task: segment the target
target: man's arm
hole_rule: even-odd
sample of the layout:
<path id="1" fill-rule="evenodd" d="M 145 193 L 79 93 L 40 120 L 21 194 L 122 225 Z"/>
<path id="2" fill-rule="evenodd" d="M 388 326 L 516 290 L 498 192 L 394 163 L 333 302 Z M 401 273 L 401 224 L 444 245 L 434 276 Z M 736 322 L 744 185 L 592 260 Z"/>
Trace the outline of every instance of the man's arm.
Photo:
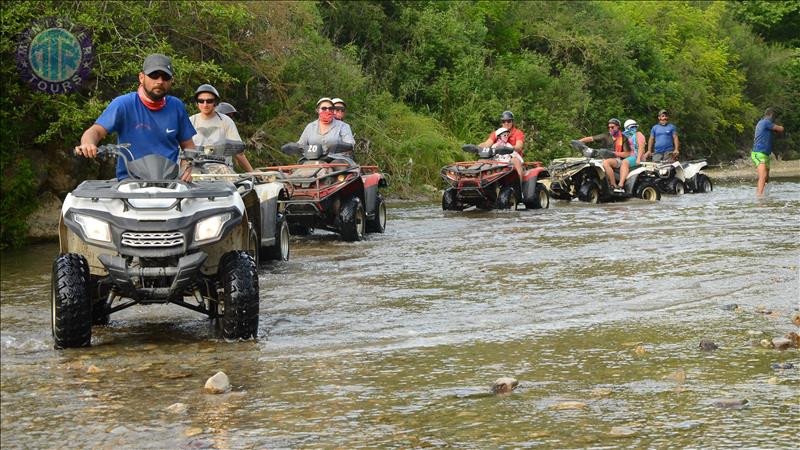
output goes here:
<path id="1" fill-rule="evenodd" d="M 676 130 L 673 134 L 673 139 L 674 149 L 673 153 L 676 157 L 679 154 L 679 150 L 680 144 L 678 136 Z"/>
<path id="2" fill-rule="evenodd" d="M 784 131 L 784 127 L 780 125 L 776 125 L 776 124 L 772 126 L 772 131 L 779 133 L 783 133 Z"/>
<path id="3" fill-rule="evenodd" d="M 651 129 L 651 133 L 648 140 L 647 151 L 647 153 L 648 155 L 652 153 L 653 152 L 654 140 L 654 136 Z"/>
<path id="4" fill-rule="evenodd" d="M 95 123 L 84 132 L 81 138 L 81 144 L 74 149 L 76 154 L 89 158 L 95 158 L 97 155 L 97 144 L 103 140 L 108 134 L 105 128 Z"/>

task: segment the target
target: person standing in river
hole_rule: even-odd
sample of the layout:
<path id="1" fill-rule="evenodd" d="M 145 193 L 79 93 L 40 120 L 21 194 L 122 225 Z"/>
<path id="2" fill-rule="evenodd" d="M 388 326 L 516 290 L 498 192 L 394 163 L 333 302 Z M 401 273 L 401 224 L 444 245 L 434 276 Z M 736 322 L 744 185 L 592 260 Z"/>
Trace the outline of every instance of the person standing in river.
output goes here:
<path id="1" fill-rule="evenodd" d="M 784 133 L 784 127 L 774 123 L 777 115 L 774 109 L 770 107 L 765 110 L 764 117 L 757 124 L 755 128 L 753 148 L 751 154 L 751 158 L 756 167 L 758 177 L 756 193 L 757 196 L 763 196 L 766 185 L 769 181 L 770 157 L 772 151 L 773 137 L 773 133 Z"/>
<path id="2" fill-rule="evenodd" d="M 110 133 L 118 133 L 118 143 L 129 143 L 132 156 L 137 159 L 150 154 L 157 154 L 182 165 L 180 178 L 184 181 L 191 181 L 191 167 L 188 163 L 178 160 L 179 149 L 196 148 L 192 138 L 196 133 L 183 103 L 180 99 L 167 95 L 172 86 L 173 78 L 173 69 L 170 58 L 161 54 L 150 54 L 144 61 L 142 71 L 138 74 L 139 86 L 137 91 L 116 97 L 101 114 L 92 126 L 83 133 L 80 144 L 74 148 L 75 154 L 94 159 L 97 155 L 97 145 Z M 116 173 L 117 179 L 122 180 L 129 176 L 123 160 L 118 157 Z"/>

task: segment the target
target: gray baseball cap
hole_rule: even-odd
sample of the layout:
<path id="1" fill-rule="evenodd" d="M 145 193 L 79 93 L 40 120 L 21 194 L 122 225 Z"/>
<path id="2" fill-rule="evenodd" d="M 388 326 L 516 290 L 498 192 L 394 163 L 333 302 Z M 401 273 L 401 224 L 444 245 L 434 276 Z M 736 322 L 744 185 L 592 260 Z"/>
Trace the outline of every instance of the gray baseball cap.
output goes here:
<path id="1" fill-rule="evenodd" d="M 147 75 L 157 71 L 162 71 L 171 77 L 174 76 L 170 58 L 162 54 L 150 54 L 145 60 L 143 66 L 143 73 Z"/>

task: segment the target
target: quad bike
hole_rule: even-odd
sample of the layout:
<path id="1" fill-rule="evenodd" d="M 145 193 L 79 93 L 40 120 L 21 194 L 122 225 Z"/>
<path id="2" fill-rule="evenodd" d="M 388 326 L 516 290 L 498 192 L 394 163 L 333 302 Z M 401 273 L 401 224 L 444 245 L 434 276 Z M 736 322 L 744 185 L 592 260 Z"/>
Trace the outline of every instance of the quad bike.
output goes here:
<path id="1" fill-rule="evenodd" d="M 571 200 L 575 198 L 585 202 L 594 203 L 620 201 L 633 197 L 640 198 L 650 201 L 659 201 L 662 195 L 655 185 L 656 177 L 655 173 L 643 167 L 637 167 L 628 174 L 624 184 L 624 192 L 616 192 L 610 188 L 603 165 L 603 159 L 615 157 L 613 151 L 606 149 L 595 149 L 587 147 L 584 143 L 575 140 L 571 142 L 572 147 L 582 153 L 583 157 L 571 157 L 554 159 L 549 167 L 550 177 L 546 182 L 553 198 L 564 200 Z M 619 177 L 618 168 L 615 172 Z"/>
<path id="2" fill-rule="evenodd" d="M 706 160 L 695 160 L 682 163 L 677 161 L 663 162 L 644 162 L 641 164 L 657 174 L 656 187 L 663 193 L 677 195 L 681 195 L 687 192 L 703 193 L 713 191 L 713 185 L 709 177 L 700 170 L 707 165 Z"/>
<path id="3" fill-rule="evenodd" d="M 542 180 L 548 178 L 548 171 L 538 163 L 524 163 L 524 174 L 521 183 L 516 170 L 511 162 L 497 159 L 503 155 L 510 155 L 514 151 L 512 147 L 484 148 L 469 144 L 461 147 L 465 152 L 478 154 L 478 161 L 459 162 L 443 167 L 440 173 L 448 187 L 444 190 L 442 198 L 442 209 L 459 211 L 472 206 L 482 210 L 501 209 L 516 209 L 519 203 L 523 203 L 527 209 L 549 208 L 550 196 Z"/>
<path id="4" fill-rule="evenodd" d="M 184 150 L 184 154 L 192 156 L 191 161 L 194 180 L 227 180 L 247 187 L 242 197 L 257 244 L 253 256 L 258 266 L 260 261 L 268 260 L 288 261 L 290 253 L 290 231 L 283 212 L 279 207 L 279 201 L 289 199 L 291 195 L 291 187 L 281 181 L 281 174 L 277 172 L 256 172 L 241 174 L 236 173 L 226 161 L 244 150 L 244 144 L 239 141 L 226 141 L 213 145 L 206 145 L 197 150 Z"/>
<path id="5" fill-rule="evenodd" d="M 278 200 L 294 235 L 310 234 L 315 229 L 324 229 L 338 233 L 344 241 L 361 241 L 367 232 L 384 233 L 387 219 L 386 204 L 378 188 L 388 186 L 386 179 L 376 166 L 361 166 L 344 153 L 352 153 L 352 144 L 341 143 L 328 147 L 316 145 L 303 145 L 296 143 L 288 143 L 282 146 L 283 153 L 301 156 L 297 165 L 270 167 L 263 169 L 279 173 L 281 180 L 291 186 L 292 198 Z"/>
<path id="6" fill-rule="evenodd" d="M 255 249 L 248 214 L 242 199 L 246 184 L 239 187 L 228 181 L 201 181 L 186 183 L 178 179 L 178 164 L 154 153 L 135 160 L 126 145 L 105 145 L 98 148 L 98 157 L 123 157 L 130 177 L 121 181 L 91 180 L 82 182 L 64 201 L 59 226 L 60 255 L 53 261 L 51 305 L 52 332 L 56 348 L 83 347 L 91 345 L 92 324 L 107 324 L 111 314 L 136 305 L 172 303 L 221 320 L 217 322 L 225 339 L 255 338 L 258 330 L 259 296 L 258 277 L 255 262 L 251 254 Z M 191 161 L 192 154 L 183 156 Z"/>

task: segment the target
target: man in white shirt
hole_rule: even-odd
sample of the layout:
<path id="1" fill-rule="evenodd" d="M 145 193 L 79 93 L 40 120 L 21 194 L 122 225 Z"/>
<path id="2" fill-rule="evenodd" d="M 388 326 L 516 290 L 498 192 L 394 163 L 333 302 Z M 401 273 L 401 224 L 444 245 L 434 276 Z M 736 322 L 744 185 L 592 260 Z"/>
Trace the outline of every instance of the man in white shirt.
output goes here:
<path id="1" fill-rule="evenodd" d="M 215 108 L 219 103 L 220 97 L 218 92 L 212 85 L 202 84 L 195 92 L 195 99 L 200 113 L 190 116 L 190 121 L 198 133 L 192 138 L 196 146 L 219 144 L 225 140 L 241 141 L 236 125 L 228 115 L 218 113 Z M 225 162 L 232 167 L 234 158 L 239 167 L 247 172 L 254 172 L 253 168 L 244 153 L 239 153 Z"/>

